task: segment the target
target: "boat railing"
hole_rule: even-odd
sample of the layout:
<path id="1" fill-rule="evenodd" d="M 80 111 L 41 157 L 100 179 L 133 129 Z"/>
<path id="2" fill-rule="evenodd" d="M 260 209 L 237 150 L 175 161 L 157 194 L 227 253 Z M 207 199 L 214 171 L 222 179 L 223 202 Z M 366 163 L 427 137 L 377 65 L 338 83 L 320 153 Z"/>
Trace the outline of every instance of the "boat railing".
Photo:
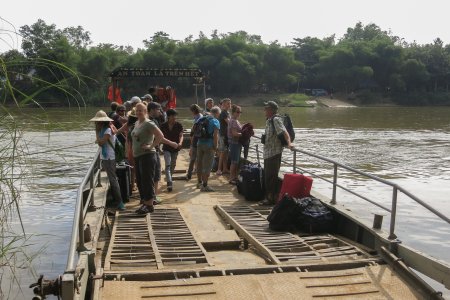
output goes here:
<path id="1" fill-rule="evenodd" d="M 68 255 L 65 273 L 75 272 L 77 252 L 87 251 L 84 245 L 84 219 L 87 213 L 89 207 L 93 205 L 95 188 L 100 186 L 100 174 L 101 170 L 100 147 L 94 157 L 86 173 L 86 174 L 78 188 L 73 222 L 71 240 Z"/>
<path id="2" fill-rule="evenodd" d="M 284 160 L 281 161 L 291 167 L 293 173 L 303 172 L 307 173 L 328 183 L 332 184 L 331 204 L 337 204 L 337 189 L 339 188 L 368 202 L 390 213 L 390 226 L 388 239 L 393 240 L 397 238 L 395 231 L 397 204 L 398 195 L 401 193 L 405 195 L 444 221 L 450 224 L 450 219 L 446 216 L 404 188 L 393 182 L 376 176 L 363 171 L 361 171 L 332 159 L 307 151 L 299 149 L 295 147 L 291 149 L 292 160 L 291 162 Z M 373 200 L 338 183 L 338 174 L 339 168 L 375 181 L 392 188 L 392 195 L 391 206 L 390 208 L 380 204 Z M 299 154 L 315 158 L 333 165 L 333 178 L 331 180 L 315 172 L 299 166 L 297 162 Z M 255 151 L 258 160 L 259 162 L 261 153 L 260 144 L 261 137 L 256 135 L 255 134 L 252 145 L 249 147 Z"/>

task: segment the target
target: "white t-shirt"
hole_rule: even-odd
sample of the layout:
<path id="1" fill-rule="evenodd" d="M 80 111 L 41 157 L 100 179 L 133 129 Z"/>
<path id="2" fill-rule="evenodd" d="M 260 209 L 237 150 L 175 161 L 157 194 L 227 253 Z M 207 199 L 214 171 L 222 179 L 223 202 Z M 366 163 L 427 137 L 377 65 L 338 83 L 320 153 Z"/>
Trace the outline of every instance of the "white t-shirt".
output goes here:
<path id="1" fill-rule="evenodd" d="M 103 155 L 103 151 L 101 151 L 101 159 L 104 160 L 115 160 L 115 153 L 114 148 L 110 145 L 115 145 L 115 142 L 116 136 L 112 134 L 112 132 L 110 128 L 109 128 L 105 131 L 104 135 L 110 135 L 110 139 L 111 144 L 108 142 L 105 143 L 102 147 L 106 146 L 107 152 L 106 150 L 107 155 L 105 156 Z"/>

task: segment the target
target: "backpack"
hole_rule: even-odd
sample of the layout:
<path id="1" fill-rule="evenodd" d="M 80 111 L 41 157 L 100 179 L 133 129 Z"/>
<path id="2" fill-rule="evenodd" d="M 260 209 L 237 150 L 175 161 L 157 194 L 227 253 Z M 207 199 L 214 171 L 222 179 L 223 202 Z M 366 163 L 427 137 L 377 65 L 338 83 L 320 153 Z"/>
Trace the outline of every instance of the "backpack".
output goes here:
<path id="1" fill-rule="evenodd" d="M 114 149 L 115 155 L 115 159 L 117 163 L 119 163 L 125 160 L 125 149 L 124 147 L 117 137 L 116 137 L 115 141 L 115 145 L 113 146 L 110 140 L 108 138 L 108 142 L 110 146 Z"/>
<path id="2" fill-rule="evenodd" d="M 276 203 L 276 204 L 271 211 L 267 218 L 269 222 L 269 229 L 276 231 L 286 231 L 295 230 L 296 220 L 301 213 L 297 204 L 293 198 L 285 194 L 280 201 Z"/>
<path id="3" fill-rule="evenodd" d="M 273 117 L 280 117 L 282 120 L 284 126 L 290 137 L 292 143 L 294 141 L 295 137 L 295 133 L 293 124 L 291 119 L 289 115 L 287 114 L 284 114 L 280 115 L 276 115 Z M 280 140 L 282 145 L 286 145 L 288 144 L 287 141 L 285 141 L 284 135 L 278 135 L 278 137 Z M 272 117 L 271 122 L 272 126 L 274 131 L 275 131 L 275 127 L 273 122 L 273 118 Z"/>
<path id="4" fill-rule="evenodd" d="M 211 117 L 206 116 L 201 118 L 194 124 L 193 129 L 193 134 L 194 138 L 201 139 L 209 139 L 213 137 L 213 134 L 209 132 L 209 124 Z"/>
<path id="5" fill-rule="evenodd" d="M 332 212 L 318 199 L 314 197 L 310 196 L 299 199 L 294 199 L 298 206 L 301 212 L 297 217 L 296 224 L 299 229 L 304 232 L 308 233 L 312 233 L 331 232 L 334 226 L 334 220 Z"/>

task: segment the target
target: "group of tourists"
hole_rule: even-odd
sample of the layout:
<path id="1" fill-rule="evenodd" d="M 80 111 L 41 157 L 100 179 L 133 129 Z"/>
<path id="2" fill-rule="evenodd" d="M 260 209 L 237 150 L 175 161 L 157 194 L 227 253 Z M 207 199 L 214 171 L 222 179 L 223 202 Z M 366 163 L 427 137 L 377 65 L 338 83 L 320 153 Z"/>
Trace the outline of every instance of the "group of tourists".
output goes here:
<path id="1" fill-rule="evenodd" d="M 155 102 L 151 94 L 140 97 L 133 97 L 123 105 L 111 104 L 112 110 L 108 116 L 104 111 L 97 112 L 96 116 L 90 120 L 96 123 L 96 141 L 102 149 L 101 154 L 101 159 L 109 180 L 116 208 L 120 210 L 125 209 L 116 173 L 116 159 L 115 155 L 116 139 L 126 146 L 126 155 L 132 171 L 131 182 L 136 184 L 133 188 L 138 190 L 142 206 L 135 213 L 144 214 L 154 211 L 154 204 L 159 202 L 157 195 L 161 178 L 161 166 L 160 153 L 164 153 L 166 181 L 168 191 L 172 191 L 173 184 L 171 175 L 175 169 L 177 155 L 183 142 L 183 127 L 177 120 L 177 113 L 175 109 L 163 110 L 160 103 Z M 160 145 L 164 146 L 161 151 Z"/>
<path id="2" fill-rule="evenodd" d="M 116 139 L 126 147 L 126 156 L 132 170 L 131 180 L 134 185 L 133 190 L 138 189 L 141 205 L 136 211 L 139 215 L 154 212 L 154 205 L 159 203 L 158 194 L 161 177 L 161 167 L 160 154 L 163 154 L 165 165 L 165 177 L 168 192 L 173 191 L 173 179 L 178 153 L 183 145 L 183 125 L 177 121 L 178 112 L 174 109 L 163 110 L 160 103 L 156 102 L 150 93 L 142 97 L 133 97 L 123 105 L 111 104 L 111 112 L 107 114 L 100 110 L 91 121 L 95 122 L 96 134 L 96 142 L 101 148 L 101 161 L 109 179 L 115 207 L 120 210 L 125 209 L 116 173 L 116 162 L 115 151 Z M 241 124 L 239 120 L 242 113 L 242 107 L 231 103 L 231 99 L 225 97 L 216 106 L 213 99 L 207 98 L 203 110 L 196 104 L 189 106 L 193 119 L 190 138 L 189 163 L 186 179 L 191 180 L 195 169 L 197 177 L 196 188 L 203 192 L 215 192 L 208 183 L 214 161 L 217 167 L 216 176 L 229 175 L 229 184 L 236 185 L 238 181 L 239 162 L 243 147 L 248 147 L 253 128 L 251 124 Z M 278 106 L 276 102 L 270 101 L 265 104 L 266 125 L 264 139 L 264 161 L 266 198 L 261 204 L 274 204 L 278 190 L 277 179 L 281 161 L 281 154 L 284 146 L 291 147 L 289 134 L 277 114 Z M 283 135 L 288 144 L 282 145 L 278 137 Z"/>

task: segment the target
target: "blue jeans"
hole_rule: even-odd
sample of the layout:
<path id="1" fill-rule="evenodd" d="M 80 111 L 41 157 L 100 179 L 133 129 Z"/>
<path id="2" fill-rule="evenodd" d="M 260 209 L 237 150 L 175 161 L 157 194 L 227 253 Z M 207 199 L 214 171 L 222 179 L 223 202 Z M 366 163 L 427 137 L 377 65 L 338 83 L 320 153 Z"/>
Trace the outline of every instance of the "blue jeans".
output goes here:
<path id="1" fill-rule="evenodd" d="M 178 152 L 176 152 L 164 151 L 165 169 L 165 171 L 166 181 L 168 185 L 172 185 L 172 175 L 174 171 L 176 166 L 176 162 L 178 154 Z"/>

